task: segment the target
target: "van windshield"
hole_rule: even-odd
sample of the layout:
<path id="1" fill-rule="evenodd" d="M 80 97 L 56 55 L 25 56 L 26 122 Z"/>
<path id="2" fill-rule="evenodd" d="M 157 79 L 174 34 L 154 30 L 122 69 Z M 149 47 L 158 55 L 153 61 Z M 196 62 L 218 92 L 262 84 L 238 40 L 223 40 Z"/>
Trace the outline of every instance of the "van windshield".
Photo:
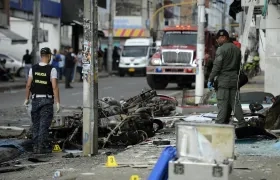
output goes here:
<path id="1" fill-rule="evenodd" d="M 148 46 L 124 46 L 122 53 L 122 56 L 125 57 L 143 57 L 147 56 L 148 48 Z"/>
<path id="2" fill-rule="evenodd" d="M 163 36 L 162 42 L 162 46 L 166 46 L 179 45 L 184 46 L 191 45 L 195 45 L 196 47 L 197 41 L 197 32 L 185 31 L 167 31 L 169 32 L 165 32 L 165 34 Z"/>

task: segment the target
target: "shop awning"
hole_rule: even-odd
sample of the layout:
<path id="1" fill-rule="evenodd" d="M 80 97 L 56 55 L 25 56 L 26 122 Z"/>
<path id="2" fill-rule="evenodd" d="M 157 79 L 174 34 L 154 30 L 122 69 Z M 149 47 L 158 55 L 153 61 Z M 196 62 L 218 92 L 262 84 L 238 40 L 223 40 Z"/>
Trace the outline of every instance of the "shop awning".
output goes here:
<path id="1" fill-rule="evenodd" d="M 144 29 L 114 29 L 114 37 L 146 37 L 146 30 Z M 108 30 L 104 30 L 105 37 L 108 37 Z"/>
<path id="2" fill-rule="evenodd" d="M 10 39 L 12 44 L 26 44 L 28 41 L 29 40 L 15 33 L 8 29 L 2 28 L 0 28 L 0 34 L 2 34 L 3 36 L 0 35 L 0 40 L 3 39 Z"/>

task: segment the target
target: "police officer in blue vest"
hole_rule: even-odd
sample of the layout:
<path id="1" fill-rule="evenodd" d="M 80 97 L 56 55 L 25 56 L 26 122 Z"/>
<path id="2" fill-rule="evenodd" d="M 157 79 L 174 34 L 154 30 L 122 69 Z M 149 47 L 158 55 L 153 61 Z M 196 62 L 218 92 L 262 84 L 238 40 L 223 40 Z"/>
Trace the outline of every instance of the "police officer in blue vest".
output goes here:
<path id="1" fill-rule="evenodd" d="M 40 53 L 41 57 L 41 62 L 37 64 L 33 65 L 29 72 L 29 76 L 26 87 L 26 97 L 24 105 L 28 105 L 31 97 L 32 101 L 32 105 L 31 116 L 33 125 L 32 130 L 32 136 L 34 145 L 33 150 L 34 153 L 39 154 L 51 153 L 51 146 L 47 140 L 49 135 L 48 131 L 54 116 L 54 110 L 53 105 L 55 101 L 57 109 L 57 114 L 60 109 L 60 102 L 59 89 L 57 81 L 57 70 L 49 64 L 51 59 L 52 52 L 49 48 L 46 47 L 41 49 Z"/>

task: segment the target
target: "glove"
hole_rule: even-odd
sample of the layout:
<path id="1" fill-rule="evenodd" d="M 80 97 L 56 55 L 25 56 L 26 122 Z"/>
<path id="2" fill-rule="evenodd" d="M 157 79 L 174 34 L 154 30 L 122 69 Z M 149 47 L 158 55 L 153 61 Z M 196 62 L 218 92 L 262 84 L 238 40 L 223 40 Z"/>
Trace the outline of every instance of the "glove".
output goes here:
<path id="1" fill-rule="evenodd" d="M 56 113 L 59 113 L 60 111 L 60 104 L 58 103 L 56 104 L 57 110 L 56 108 Z"/>
<path id="2" fill-rule="evenodd" d="M 25 100 L 23 105 L 26 106 L 28 106 L 29 102 L 29 100 L 27 99 Z"/>
<path id="3" fill-rule="evenodd" d="M 207 85 L 208 89 L 210 89 L 210 91 L 213 87 L 213 82 L 208 82 Z"/>

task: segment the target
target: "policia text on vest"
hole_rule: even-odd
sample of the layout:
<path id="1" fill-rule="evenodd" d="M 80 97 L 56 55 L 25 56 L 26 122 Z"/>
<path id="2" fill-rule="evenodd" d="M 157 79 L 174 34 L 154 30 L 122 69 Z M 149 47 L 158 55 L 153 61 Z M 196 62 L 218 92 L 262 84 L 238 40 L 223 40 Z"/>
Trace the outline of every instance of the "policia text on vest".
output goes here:
<path id="1" fill-rule="evenodd" d="M 36 96 L 36 94 L 44 95 L 48 95 L 53 96 L 53 90 L 51 80 L 51 76 L 50 78 L 51 72 L 53 67 L 51 65 L 41 66 L 37 65 L 32 66 L 33 80 L 31 88 L 32 95 Z"/>
<path id="2" fill-rule="evenodd" d="M 46 81 L 35 79 L 35 81 L 33 82 L 40 84 L 44 84 L 45 85 L 49 83 Z M 34 72 L 35 76 L 41 76 L 46 77 L 47 76 L 46 73 L 35 72 L 35 74 Z"/>

